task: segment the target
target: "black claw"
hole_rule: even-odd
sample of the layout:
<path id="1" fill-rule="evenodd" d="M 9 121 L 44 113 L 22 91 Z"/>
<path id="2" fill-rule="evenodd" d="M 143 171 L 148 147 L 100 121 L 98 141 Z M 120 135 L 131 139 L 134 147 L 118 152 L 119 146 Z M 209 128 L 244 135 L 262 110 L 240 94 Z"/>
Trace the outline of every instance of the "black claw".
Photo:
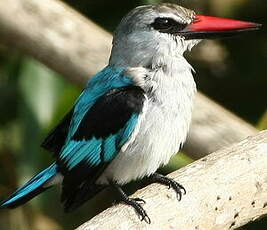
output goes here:
<path id="1" fill-rule="evenodd" d="M 112 184 L 114 187 L 118 192 L 121 198 L 121 202 L 122 201 L 127 204 L 133 207 L 138 215 L 141 221 L 145 220 L 144 221 L 149 224 L 151 223 L 151 221 L 149 217 L 144 209 L 139 202 L 143 203 L 144 204 L 146 203 L 143 199 L 139 198 L 129 198 L 117 184 Z"/>
<path id="2" fill-rule="evenodd" d="M 143 220 L 150 225 L 151 221 L 149 217 L 143 207 L 137 202 L 142 202 L 142 203 L 145 201 L 139 198 L 129 198 L 128 196 L 127 200 L 122 200 L 129 205 L 131 205 L 135 210 L 140 217 L 142 222 Z"/>
<path id="3" fill-rule="evenodd" d="M 146 204 L 146 201 L 140 198 L 131 198 L 134 200 L 138 202 L 140 202 L 144 204 Z"/>
<path id="4" fill-rule="evenodd" d="M 180 201 L 181 201 L 182 195 L 180 192 L 176 192 L 177 194 L 177 200 Z"/>
<path id="5" fill-rule="evenodd" d="M 145 210 L 143 208 L 139 203 L 135 203 L 135 201 L 133 199 L 129 198 L 130 200 L 126 203 L 128 204 L 135 208 L 135 210 L 137 213 L 141 221 L 143 221 L 143 219 L 146 223 L 150 224 L 151 222 L 151 221 Z"/>
<path id="6" fill-rule="evenodd" d="M 142 208 L 143 209 L 139 211 L 142 211 L 140 212 L 136 210 L 139 215 L 141 219 L 142 222 L 143 220 L 147 223 L 150 224 L 151 222 L 151 221 L 145 210 Z"/>
<path id="7" fill-rule="evenodd" d="M 182 195 L 185 195 L 186 193 L 186 191 L 184 187 L 180 184 L 174 180 L 172 179 L 157 173 L 155 173 L 152 175 L 152 179 L 156 182 L 158 182 L 165 185 L 168 185 L 169 190 L 171 188 L 176 192 L 178 201 L 180 201 L 182 197 Z"/>
<path id="8" fill-rule="evenodd" d="M 151 224 L 151 220 L 150 220 L 149 216 L 146 216 L 146 217 L 141 220 L 141 221 L 144 220 L 147 224 Z"/>

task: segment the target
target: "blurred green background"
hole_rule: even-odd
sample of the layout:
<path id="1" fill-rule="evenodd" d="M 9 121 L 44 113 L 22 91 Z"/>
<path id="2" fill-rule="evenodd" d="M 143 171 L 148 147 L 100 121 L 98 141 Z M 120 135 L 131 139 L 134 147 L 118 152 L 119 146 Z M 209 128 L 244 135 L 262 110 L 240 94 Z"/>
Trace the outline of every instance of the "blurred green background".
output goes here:
<path id="1" fill-rule="evenodd" d="M 0 199 L 5 197 L 34 174 L 52 162 L 52 155 L 42 150 L 39 146 L 46 134 L 69 109 L 78 95 L 81 89 L 30 57 L 10 48 L 0 45 L 0 176 Z M 207 41 L 187 55 L 190 62 L 197 72 L 195 78 L 199 89 L 259 129 L 267 128 L 267 32 L 264 26 L 261 31 L 226 40 Z M 101 193 L 81 208 L 70 214 L 64 214 L 59 201 L 60 197 L 59 189 L 51 189 L 22 207 L 9 211 L 0 209 L 0 229 L 11 230 L 43 229 L 48 230 L 73 229 L 113 203 L 114 196 L 111 190 L 105 191 Z M 210 15 L 228 17 L 267 24 L 267 3 L 262 0 L 208 0 L 202 1 L 188 0 L 186 1 L 172 1 L 191 8 L 200 13 Z M 154 0 L 119 0 L 115 1 L 99 0 L 64 0 L 70 5 L 111 32 L 126 13 L 134 7 L 143 4 L 161 2 Z M 170 164 L 162 170 L 166 173 L 185 165 L 193 160 L 185 155 L 174 156 Z M 263 220 L 244 226 L 242 230 L 267 229 L 267 220 Z M 127 186 L 128 192 L 133 192 L 137 185 L 133 184 Z"/>

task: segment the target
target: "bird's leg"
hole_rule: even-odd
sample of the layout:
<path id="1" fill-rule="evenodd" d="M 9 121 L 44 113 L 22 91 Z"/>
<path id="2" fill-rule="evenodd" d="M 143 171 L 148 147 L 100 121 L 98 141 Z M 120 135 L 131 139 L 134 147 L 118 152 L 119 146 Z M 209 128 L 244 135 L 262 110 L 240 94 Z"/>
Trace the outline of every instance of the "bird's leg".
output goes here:
<path id="1" fill-rule="evenodd" d="M 112 183 L 111 185 L 114 187 L 120 196 L 121 200 L 122 201 L 127 204 L 133 207 L 137 213 L 141 218 L 141 221 L 145 220 L 145 223 L 146 221 L 149 225 L 151 222 L 151 221 L 149 217 L 144 209 L 139 202 L 143 203 L 144 205 L 145 201 L 143 199 L 137 198 L 132 198 L 128 197 L 128 195 L 123 191 L 121 187 L 117 184 Z"/>
<path id="2" fill-rule="evenodd" d="M 157 182 L 166 185 L 170 186 L 168 187 L 174 189 L 177 195 L 177 199 L 180 201 L 182 197 L 182 195 L 185 195 L 186 193 L 186 191 L 184 187 L 180 184 L 174 180 L 158 173 L 154 173 L 151 177 L 154 182 Z"/>

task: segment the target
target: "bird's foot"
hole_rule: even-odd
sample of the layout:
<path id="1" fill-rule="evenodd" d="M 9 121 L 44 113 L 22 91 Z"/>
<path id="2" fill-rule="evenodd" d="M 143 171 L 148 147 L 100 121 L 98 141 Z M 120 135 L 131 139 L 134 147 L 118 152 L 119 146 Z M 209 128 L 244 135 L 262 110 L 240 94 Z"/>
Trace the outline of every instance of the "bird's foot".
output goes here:
<path id="1" fill-rule="evenodd" d="M 139 198 L 129 198 L 128 196 L 126 200 L 121 200 L 124 202 L 129 205 L 133 207 L 139 216 L 141 221 L 143 221 L 143 219 L 146 223 L 150 224 L 151 222 L 151 221 L 149 217 L 144 209 L 139 202 L 143 203 L 144 205 L 145 201 Z"/>
<path id="2" fill-rule="evenodd" d="M 121 201 L 122 201 L 127 204 L 133 207 L 140 218 L 141 221 L 145 220 L 144 221 L 149 224 L 151 223 L 151 221 L 149 217 L 144 209 L 141 205 L 140 203 L 144 204 L 146 203 L 143 199 L 139 198 L 132 198 L 128 197 L 126 193 L 121 189 L 121 187 L 115 184 L 113 184 L 113 187 L 117 190 L 119 195 L 120 195 Z"/>
<path id="3" fill-rule="evenodd" d="M 186 193 L 186 191 L 184 187 L 180 184 L 174 180 L 165 176 L 162 175 L 158 173 L 154 173 L 151 177 L 155 183 L 156 182 L 166 185 L 168 185 L 168 187 L 174 189 L 177 195 L 177 199 L 180 201 L 182 197 L 182 195 L 185 195 Z"/>

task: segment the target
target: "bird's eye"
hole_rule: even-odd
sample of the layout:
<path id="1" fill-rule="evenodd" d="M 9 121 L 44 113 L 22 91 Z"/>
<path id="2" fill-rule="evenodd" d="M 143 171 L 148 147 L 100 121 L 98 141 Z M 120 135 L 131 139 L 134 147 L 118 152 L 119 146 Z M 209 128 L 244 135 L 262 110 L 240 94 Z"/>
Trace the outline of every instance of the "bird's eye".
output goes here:
<path id="1" fill-rule="evenodd" d="M 170 29 L 173 25 L 174 23 L 172 22 L 174 21 L 168 18 L 156 18 L 154 22 L 151 24 L 154 29 L 159 30 L 165 30 Z"/>
<path id="2" fill-rule="evenodd" d="M 176 33 L 181 30 L 185 28 L 186 26 L 185 24 L 181 24 L 170 18 L 161 18 L 159 17 L 158 19 L 157 17 L 151 25 L 154 29 L 164 33 Z"/>

